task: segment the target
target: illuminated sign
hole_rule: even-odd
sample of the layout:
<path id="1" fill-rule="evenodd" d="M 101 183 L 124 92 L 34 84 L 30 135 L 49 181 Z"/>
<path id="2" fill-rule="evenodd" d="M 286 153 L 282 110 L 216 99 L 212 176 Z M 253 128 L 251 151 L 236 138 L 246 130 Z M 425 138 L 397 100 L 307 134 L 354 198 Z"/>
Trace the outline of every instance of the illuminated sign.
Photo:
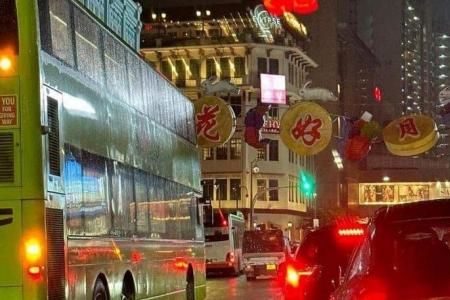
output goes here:
<path id="1" fill-rule="evenodd" d="M 250 12 L 252 19 L 258 30 L 258 35 L 263 38 L 268 42 L 273 42 L 273 32 L 279 30 L 282 28 L 280 19 L 272 15 L 265 9 L 263 5 L 259 5 L 254 8 L 254 10 Z"/>
<path id="2" fill-rule="evenodd" d="M 262 132 L 264 133 L 275 134 L 279 134 L 280 132 L 280 121 L 277 119 L 270 118 L 266 118 L 265 121 L 265 122 L 262 128 Z"/>
<path id="3" fill-rule="evenodd" d="M 281 75 L 261 74 L 261 103 L 274 104 L 286 104 L 286 89 L 285 76 Z"/>
<path id="4" fill-rule="evenodd" d="M 307 37 L 308 33 L 306 26 L 302 23 L 298 21 L 298 20 L 292 13 L 286 12 L 283 14 L 284 20 L 290 29 L 291 29 L 299 34 L 304 37 Z"/>

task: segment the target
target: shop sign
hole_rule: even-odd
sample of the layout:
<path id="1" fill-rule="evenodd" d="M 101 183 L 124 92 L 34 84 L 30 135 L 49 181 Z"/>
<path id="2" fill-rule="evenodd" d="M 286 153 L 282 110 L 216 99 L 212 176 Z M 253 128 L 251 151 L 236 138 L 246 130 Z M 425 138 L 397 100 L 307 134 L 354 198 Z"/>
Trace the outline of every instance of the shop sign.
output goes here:
<path id="1" fill-rule="evenodd" d="M 233 111 L 229 105 L 222 99 L 214 96 L 206 96 L 194 102 L 195 109 L 195 118 L 198 144 L 203 147 L 214 147 L 222 145 L 228 141 L 234 133 L 236 126 L 236 119 Z"/>
<path id="2" fill-rule="evenodd" d="M 277 30 L 281 30 L 281 23 L 280 19 L 270 14 L 264 7 L 264 5 L 257 5 L 250 13 L 253 21 L 257 28 L 259 36 L 269 41 L 273 40 L 273 36 L 272 32 Z"/>
<path id="3" fill-rule="evenodd" d="M 289 108 L 282 117 L 281 122 L 281 129 L 280 134 L 283 142 L 288 148 L 300 155 L 314 155 L 325 149 L 331 140 L 332 130 L 332 123 L 331 118 L 328 112 L 318 104 L 311 102 L 300 102 Z"/>
<path id="4" fill-rule="evenodd" d="M 17 125 L 17 97 L 14 95 L 3 95 L 5 96 L 0 96 L 0 126 L 10 126 Z"/>
<path id="5" fill-rule="evenodd" d="M 271 118 L 267 118 L 263 126 L 262 131 L 263 133 L 278 134 L 280 133 L 280 121 L 277 119 Z"/>

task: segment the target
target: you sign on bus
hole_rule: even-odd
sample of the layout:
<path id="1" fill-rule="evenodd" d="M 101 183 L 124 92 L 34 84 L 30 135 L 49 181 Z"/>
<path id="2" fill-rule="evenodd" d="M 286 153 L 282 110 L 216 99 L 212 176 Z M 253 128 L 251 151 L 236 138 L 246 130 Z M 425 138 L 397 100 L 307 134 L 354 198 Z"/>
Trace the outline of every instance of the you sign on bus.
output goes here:
<path id="1" fill-rule="evenodd" d="M 8 126 L 17 125 L 17 99 L 15 95 L 3 95 L 1 96 L 0 97 L 0 126 Z"/>

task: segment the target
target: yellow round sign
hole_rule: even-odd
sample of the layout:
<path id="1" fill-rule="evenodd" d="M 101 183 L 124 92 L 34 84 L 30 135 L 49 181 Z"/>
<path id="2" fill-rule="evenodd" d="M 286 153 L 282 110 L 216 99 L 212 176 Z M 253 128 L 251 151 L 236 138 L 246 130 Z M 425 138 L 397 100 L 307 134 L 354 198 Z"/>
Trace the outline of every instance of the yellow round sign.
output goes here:
<path id="1" fill-rule="evenodd" d="M 332 132 L 332 123 L 331 118 L 328 112 L 318 104 L 311 102 L 300 102 L 289 108 L 283 115 L 281 120 L 280 131 L 281 139 L 288 148 L 301 155 L 314 155 L 325 149 L 331 140 Z"/>
<path id="2" fill-rule="evenodd" d="M 223 99 L 213 96 L 206 96 L 194 102 L 195 110 L 195 117 L 197 136 L 197 144 L 203 147 L 214 147 L 222 145 L 228 141 L 234 133 L 236 126 L 236 119 L 232 109 Z"/>
<path id="3" fill-rule="evenodd" d="M 411 156 L 420 154 L 429 150 L 435 145 L 439 137 L 436 124 L 432 118 L 422 115 L 410 115 L 408 116 L 402 117 L 393 121 L 384 128 L 383 133 L 384 141 L 388 150 L 392 153 L 399 156 Z"/>

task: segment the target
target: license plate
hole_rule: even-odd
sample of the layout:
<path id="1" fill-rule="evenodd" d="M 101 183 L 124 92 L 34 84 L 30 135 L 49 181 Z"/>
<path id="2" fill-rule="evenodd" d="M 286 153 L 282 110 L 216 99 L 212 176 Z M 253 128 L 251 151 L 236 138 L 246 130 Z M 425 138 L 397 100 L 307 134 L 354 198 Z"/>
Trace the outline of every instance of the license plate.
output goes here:
<path id="1" fill-rule="evenodd" d="M 276 265 L 274 264 L 267 264 L 266 267 L 267 270 L 276 270 Z"/>

